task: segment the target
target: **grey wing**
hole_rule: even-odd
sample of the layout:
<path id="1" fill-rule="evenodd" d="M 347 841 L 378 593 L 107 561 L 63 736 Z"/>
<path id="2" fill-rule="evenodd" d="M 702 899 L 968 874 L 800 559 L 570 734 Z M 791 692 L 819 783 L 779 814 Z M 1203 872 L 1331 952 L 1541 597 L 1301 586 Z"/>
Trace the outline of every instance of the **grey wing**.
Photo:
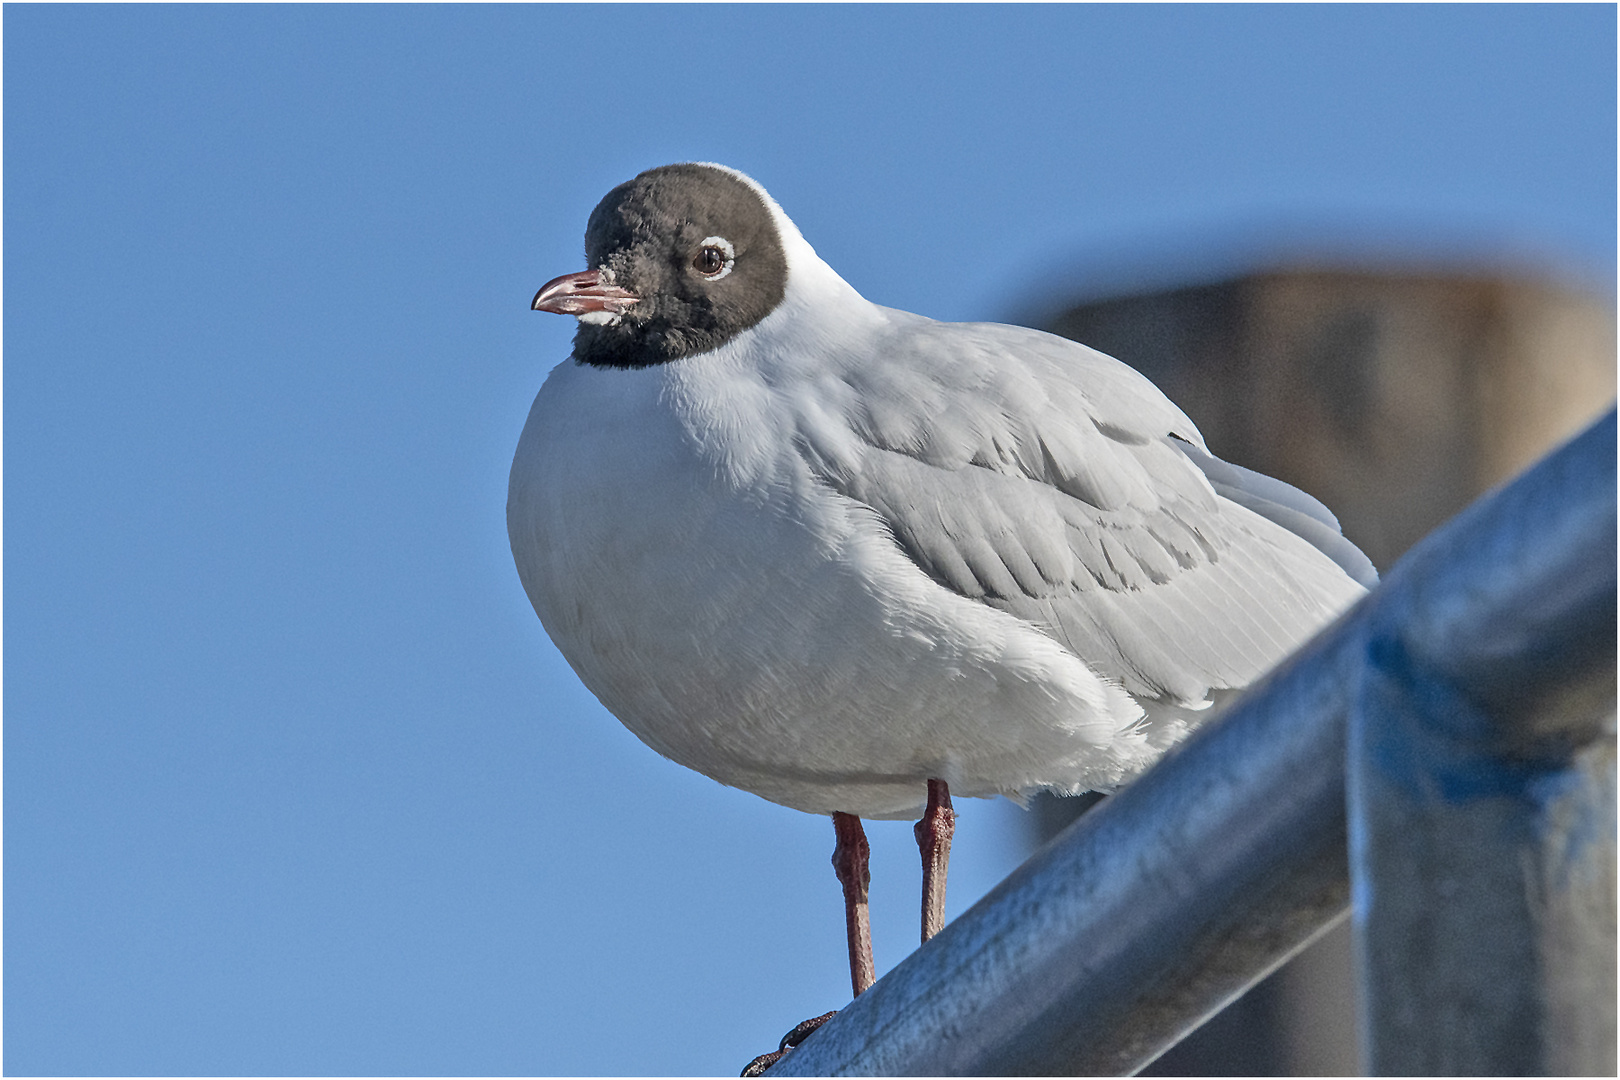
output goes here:
<path id="1" fill-rule="evenodd" d="M 1324 508 L 1300 491 L 1209 457 L 1193 424 L 1138 373 L 1104 355 L 1047 335 L 1005 327 L 923 323 L 882 359 L 848 375 L 860 406 L 849 419 L 856 441 L 820 439 L 802 430 L 800 446 L 818 479 L 876 512 L 912 561 L 940 585 L 1031 622 L 1133 695 L 1196 708 L 1215 689 L 1243 686 L 1274 664 L 1364 590 L 1340 566 L 1359 555 Z"/>
<path id="2" fill-rule="evenodd" d="M 1270 520 L 1307 541 L 1332 560 L 1354 580 L 1369 589 L 1378 583 L 1378 571 L 1363 552 L 1343 536 L 1337 518 L 1315 498 L 1277 479 L 1218 459 L 1187 442 L 1180 448 L 1204 474 L 1218 494 Z"/>

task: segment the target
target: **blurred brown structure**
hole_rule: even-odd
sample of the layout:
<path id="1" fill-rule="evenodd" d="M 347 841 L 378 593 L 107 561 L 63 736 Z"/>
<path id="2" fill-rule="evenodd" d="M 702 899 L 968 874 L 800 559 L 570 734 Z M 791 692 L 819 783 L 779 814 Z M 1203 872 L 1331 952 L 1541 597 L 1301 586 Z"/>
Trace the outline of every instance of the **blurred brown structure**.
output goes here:
<path id="1" fill-rule="evenodd" d="M 1346 534 L 1383 570 L 1412 544 L 1493 485 L 1510 478 L 1608 409 L 1616 391 L 1616 313 L 1605 299 L 1538 279 L 1481 274 L 1297 267 L 1257 272 L 1219 282 L 1079 303 L 1039 322 L 1045 328 L 1114 355 L 1146 374 L 1194 419 L 1216 455 L 1285 480 L 1317 496 L 1339 516 Z M 1349 931 L 1341 925 L 1148 1068 L 1143 1075 L 1345 1075 L 1358 1073 Z M 1042 799 L 1033 819 L 1044 840 L 1091 805 L 1088 799 Z"/>

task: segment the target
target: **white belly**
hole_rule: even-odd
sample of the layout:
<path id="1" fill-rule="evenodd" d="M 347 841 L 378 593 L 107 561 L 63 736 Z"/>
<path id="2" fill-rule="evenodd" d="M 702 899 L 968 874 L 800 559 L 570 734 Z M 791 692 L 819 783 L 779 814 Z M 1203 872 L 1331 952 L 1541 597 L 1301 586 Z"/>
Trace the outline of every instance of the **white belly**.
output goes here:
<path id="1" fill-rule="evenodd" d="M 871 512 L 813 482 L 795 453 L 771 454 L 767 441 L 747 442 L 747 431 L 772 431 L 769 397 L 757 386 L 707 383 L 698 400 L 723 401 L 729 423 L 683 411 L 680 380 L 696 377 L 692 367 L 603 372 L 569 363 L 555 370 L 535 400 L 514 459 L 508 505 L 509 533 L 520 576 L 544 627 L 587 687 L 637 736 L 664 755 L 715 779 L 807 812 L 898 818 L 922 807 L 928 777 L 943 778 L 963 796 L 1112 786 L 1142 768 L 1154 754 L 1131 726 L 1142 710 L 1049 638 L 1012 617 L 942 589 L 909 562 Z"/>

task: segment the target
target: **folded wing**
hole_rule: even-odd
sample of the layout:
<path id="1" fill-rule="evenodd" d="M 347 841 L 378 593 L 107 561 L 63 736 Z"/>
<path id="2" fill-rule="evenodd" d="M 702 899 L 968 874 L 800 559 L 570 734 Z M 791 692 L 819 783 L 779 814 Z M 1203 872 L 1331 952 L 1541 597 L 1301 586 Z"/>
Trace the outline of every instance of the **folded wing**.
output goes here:
<path id="1" fill-rule="evenodd" d="M 991 324 L 942 324 L 894 313 L 896 328 L 881 356 L 852 359 L 843 372 L 847 407 L 835 416 L 820 408 L 801 417 L 798 448 L 818 480 L 875 512 L 916 566 L 941 586 L 1027 620 L 1137 697 L 1195 709 L 1208 701 L 1209 690 L 1245 686 L 1361 594 L 1377 575 L 1322 505 L 1293 487 L 1211 457 L 1192 422 L 1136 371 L 1094 350 L 1038 332 Z"/>

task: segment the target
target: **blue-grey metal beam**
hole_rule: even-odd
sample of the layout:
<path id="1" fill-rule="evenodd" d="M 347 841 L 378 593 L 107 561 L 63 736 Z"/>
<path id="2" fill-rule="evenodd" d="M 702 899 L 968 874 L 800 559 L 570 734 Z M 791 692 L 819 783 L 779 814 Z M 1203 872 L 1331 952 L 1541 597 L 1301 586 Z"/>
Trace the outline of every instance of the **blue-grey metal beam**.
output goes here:
<path id="1" fill-rule="evenodd" d="M 1469 511 L 1402 562 L 1369 615 L 1367 663 L 1352 711 L 1349 747 L 1350 828 L 1364 1064 L 1375 1075 L 1614 1075 L 1616 1068 L 1615 715 L 1615 433 L 1613 412 L 1581 440 L 1542 466 L 1538 485 L 1515 485 Z"/>
<path id="2" fill-rule="evenodd" d="M 1349 900 L 1345 773 L 1347 716 L 1362 684 L 1368 641 L 1386 603 L 1433 622 L 1432 656 L 1551 673 L 1554 679 L 1502 687 L 1503 701 L 1557 701 L 1550 685 L 1590 685 L 1585 659 L 1568 668 L 1558 643 L 1608 633 L 1607 677 L 1613 681 L 1615 447 L 1613 414 L 1606 421 L 1440 531 L 1412 555 L 1440 547 L 1479 565 L 1456 565 L 1418 581 L 1403 571 L 1255 687 L 1223 717 L 1201 730 L 1141 779 L 1087 814 L 774 1067 L 769 1075 L 1127 1074 L 1141 1068 L 1343 916 Z M 1531 605 L 1511 590 L 1479 591 L 1473 582 L 1500 577 L 1491 565 L 1498 557 L 1563 588 L 1542 591 Z M 1593 546 L 1588 530 L 1564 524 L 1607 516 L 1607 538 Z M 1607 593 L 1590 576 L 1580 571 L 1596 560 L 1608 563 Z M 1495 652 L 1481 653 L 1475 644 L 1490 626 Z M 1585 482 L 1606 468 L 1607 484 Z M 1535 544 L 1529 532 L 1555 539 Z M 1521 520 L 1528 506 L 1540 517 Z"/>

